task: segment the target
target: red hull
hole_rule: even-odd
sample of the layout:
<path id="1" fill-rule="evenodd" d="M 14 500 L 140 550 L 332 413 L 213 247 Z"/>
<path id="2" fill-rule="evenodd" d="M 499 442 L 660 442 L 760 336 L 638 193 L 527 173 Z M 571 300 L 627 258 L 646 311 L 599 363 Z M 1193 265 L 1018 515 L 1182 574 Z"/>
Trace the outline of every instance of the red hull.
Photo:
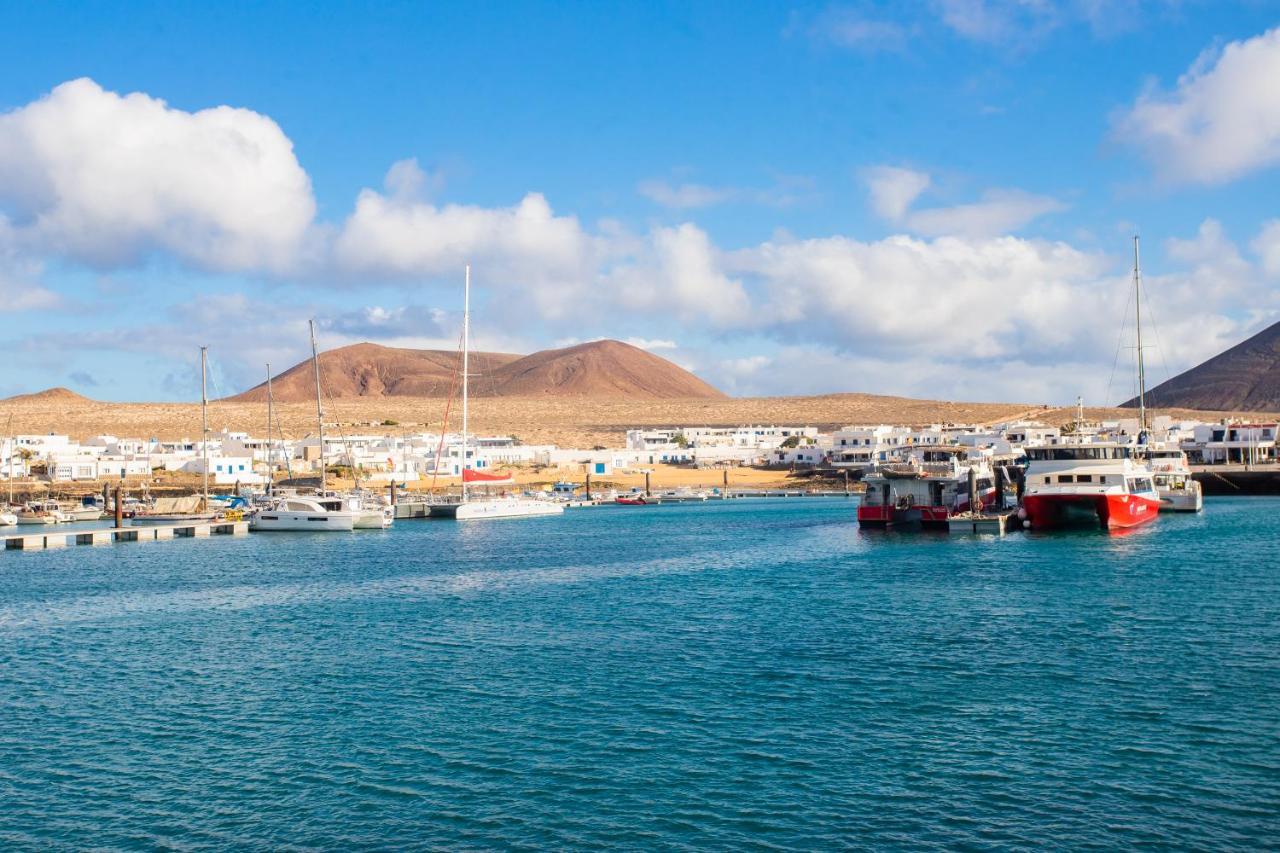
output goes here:
<path id="1" fill-rule="evenodd" d="M 1136 495 L 1029 495 L 1024 498 L 1023 505 L 1032 529 L 1053 529 L 1070 523 L 1075 518 L 1087 518 L 1091 515 L 1101 525 L 1110 529 L 1130 528 L 1151 522 L 1158 516 L 1160 504 L 1159 500 Z"/>
<path id="2" fill-rule="evenodd" d="M 890 506 L 858 506 L 857 519 L 860 526 L 877 527 L 884 527 L 900 524 L 913 524 L 918 523 L 925 527 L 932 526 L 945 527 L 952 516 L 957 512 L 964 512 L 968 510 L 968 502 L 953 510 L 945 506 L 935 506 L 915 505 L 905 508 Z M 983 507 L 989 509 L 995 505 L 994 492 L 983 497 Z"/>
<path id="3" fill-rule="evenodd" d="M 649 502 L 643 498 L 622 498 L 620 497 L 615 499 L 615 503 L 621 505 L 648 505 Z"/>

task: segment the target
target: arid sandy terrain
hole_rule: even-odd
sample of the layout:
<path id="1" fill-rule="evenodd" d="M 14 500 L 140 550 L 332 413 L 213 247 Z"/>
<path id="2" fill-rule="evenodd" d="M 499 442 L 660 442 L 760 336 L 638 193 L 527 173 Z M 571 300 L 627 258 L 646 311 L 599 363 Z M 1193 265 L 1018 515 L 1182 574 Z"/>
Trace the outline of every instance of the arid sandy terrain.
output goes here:
<path id="1" fill-rule="evenodd" d="M 1054 408 L 1024 404 L 944 402 L 860 394 L 839 394 L 811 397 L 747 398 L 672 400 L 587 399 L 566 397 L 516 398 L 483 398 L 472 400 L 470 410 L 472 432 L 515 435 L 528 444 L 554 444 L 564 447 L 622 446 L 627 427 L 771 424 L 813 425 L 827 430 L 841 425 L 877 423 L 994 422 L 1024 415 L 1056 424 L 1074 419 L 1075 408 Z M 64 433 L 80 439 L 101 433 L 144 438 L 199 437 L 200 406 L 186 403 L 115 403 L 91 401 L 73 395 L 35 396 L 0 403 L 0 430 L 16 433 Z M 439 430 L 445 415 L 446 400 L 398 397 L 337 400 L 326 404 L 326 423 L 350 433 L 392 433 L 402 430 Z M 215 401 L 209 407 L 211 428 L 247 431 L 260 436 L 266 431 L 266 404 Z M 301 437 L 315 431 L 315 408 L 310 403 L 277 404 L 277 417 L 286 437 Z M 1133 409 L 1086 409 L 1088 418 L 1133 417 Z M 1225 413 L 1178 411 L 1168 412 L 1209 421 Z M 449 419 L 451 430 L 460 427 L 460 410 L 455 400 Z M 1259 412 L 1246 417 L 1261 418 Z"/>

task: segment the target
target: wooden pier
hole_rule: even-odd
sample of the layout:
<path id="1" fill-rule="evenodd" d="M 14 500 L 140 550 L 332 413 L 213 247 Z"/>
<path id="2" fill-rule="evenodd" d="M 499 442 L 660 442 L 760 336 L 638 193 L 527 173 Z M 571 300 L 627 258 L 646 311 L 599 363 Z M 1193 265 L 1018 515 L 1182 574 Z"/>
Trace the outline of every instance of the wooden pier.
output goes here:
<path id="1" fill-rule="evenodd" d="M 38 533 L 11 535 L 6 532 L 0 535 L 6 550 L 37 550 L 62 548 L 74 545 L 110 544 L 114 542 L 142 542 L 171 540 L 181 538 L 206 538 L 212 535 L 246 535 L 249 531 L 248 521 L 208 521 L 208 522 L 167 525 L 104 528 L 96 530 L 60 530 L 58 525 L 45 525 L 40 527 Z"/>

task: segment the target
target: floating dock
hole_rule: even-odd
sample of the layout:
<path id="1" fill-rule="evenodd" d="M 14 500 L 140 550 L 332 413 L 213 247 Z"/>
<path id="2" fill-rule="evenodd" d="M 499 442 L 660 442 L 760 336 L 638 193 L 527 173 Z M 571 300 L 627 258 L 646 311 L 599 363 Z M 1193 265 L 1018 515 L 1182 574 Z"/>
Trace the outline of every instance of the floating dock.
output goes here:
<path id="1" fill-rule="evenodd" d="M 17 535 L 0 534 L 5 550 L 38 550 L 62 548 L 74 545 L 86 545 L 109 544 L 115 542 L 139 542 L 172 540 L 179 538 L 206 538 L 212 535 L 246 535 L 249 531 L 248 521 L 209 521 L 209 522 L 130 527 L 115 527 L 96 530 L 59 530 L 57 525 L 44 525 L 39 528 L 40 532 Z"/>
<path id="2" fill-rule="evenodd" d="M 995 513 L 966 513 L 953 516 L 948 519 L 949 532 L 953 534 L 989 534 L 1001 536 L 1008 532 L 1021 529 L 1021 523 L 1014 509 Z"/>

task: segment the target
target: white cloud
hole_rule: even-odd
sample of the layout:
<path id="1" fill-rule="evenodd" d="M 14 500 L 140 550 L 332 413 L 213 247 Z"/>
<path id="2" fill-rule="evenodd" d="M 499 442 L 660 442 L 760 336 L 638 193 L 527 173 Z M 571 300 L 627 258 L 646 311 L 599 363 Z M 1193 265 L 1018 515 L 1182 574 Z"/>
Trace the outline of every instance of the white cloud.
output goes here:
<path id="1" fill-rule="evenodd" d="M 199 266 L 217 270 L 288 269 L 298 261 L 316 210 L 309 179 L 296 159 L 291 142 L 273 120 L 249 110 L 221 106 L 192 113 L 171 108 L 162 101 L 140 93 L 121 95 L 106 91 L 90 79 L 81 79 L 62 84 L 39 100 L 0 116 L 0 203 L 10 207 L 17 236 L 32 247 L 57 252 L 98 267 L 133 265 L 151 251 L 164 250 Z"/>
<path id="2" fill-rule="evenodd" d="M 926 173 L 902 167 L 880 165 L 864 170 L 862 176 L 868 188 L 872 208 L 879 216 L 892 222 L 900 221 L 914 201 L 931 185 L 931 177 Z"/>
<path id="3" fill-rule="evenodd" d="M 644 197 L 661 206 L 680 210 L 700 208 L 713 206 L 733 200 L 740 192 L 734 188 L 716 187 L 693 183 L 674 185 L 666 181 L 654 179 L 641 182 L 636 189 Z"/>
<path id="4" fill-rule="evenodd" d="M 1013 189 L 992 189 L 983 193 L 980 201 L 957 205 L 912 211 L 902 221 L 911 231 L 928 236 L 955 235 L 971 237 L 987 237 L 1015 232 L 1041 216 L 1065 209 L 1065 205 L 1051 197 Z"/>
<path id="5" fill-rule="evenodd" d="M 1280 73 L 1280 27 L 1252 38 L 1229 43 L 1219 51 L 1205 51 L 1168 93 L 1152 87 L 1114 121 L 1115 138 L 1136 147 L 1152 162 L 1161 178 L 1168 183 L 1219 184 L 1280 162 Z"/>
<path id="6" fill-rule="evenodd" d="M 651 351 L 672 350 L 677 349 L 678 345 L 676 341 L 663 339 L 649 339 L 634 337 L 628 337 L 625 342 L 638 348 Z"/>
<path id="7" fill-rule="evenodd" d="M 686 223 L 677 227 L 653 229 L 641 258 L 611 270 L 605 277 L 605 285 L 621 307 L 628 310 L 673 315 L 686 324 L 708 324 L 715 327 L 735 327 L 752 323 L 752 313 L 750 299 L 741 282 L 725 274 L 721 265 L 719 252 L 706 233 L 694 225 Z"/>
<path id="8" fill-rule="evenodd" d="M 1059 21 L 1059 11 L 1056 5 L 1048 0 L 934 0 L 942 23 L 960 36 L 969 40 L 994 44 L 1020 40 L 1033 40 L 1056 26 Z"/>
<path id="9" fill-rule="evenodd" d="M 865 13 L 861 10 L 842 6 L 829 6 L 806 22 L 796 16 L 788 28 L 788 32 L 801 32 L 816 42 L 824 42 L 840 47 L 868 52 L 897 51 L 905 48 L 909 34 L 908 28 L 898 21 Z"/>
<path id="10" fill-rule="evenodd" d="M 1265 223 L 1252 243 L 1252 248 L 1260 256 L 1263 268 L 1269 276 L 1280 277 L 1280 219 L 1272 219 Z"/>
<path id="11" fill-rule="evenodd" d="M 1055 198 L 1014 189 L 993 189 L 985 191 L 978 202 L 913 210 L 914 203 L 932 184 L 930 174 L 898 166 L 880 165 L 863 170 L 861 174 L 868 190 L 871 207 L 882 218 L 914 233 L 929 236 L 944 236 L 948 235 L 981 238 L 1016 232 L 1040 216 L 1066 208 Z"/>
<path id="12" fill-rule="evenodd" d="M 476 286 L 518 293 L 522 303 L 530 300 L 543 317 L 567 319 L 588 295 L 585 291 L 610 242 L 587 234 L 574 216 L 556 216 L 542 194 L 530 193 L 513 207 L 495 208 L 452 204 L 443 206 L 385 195 L 367 188 L 359 194 L 354 211 L 343 225 L 333 247 L 337 268 L 353 275 L 376 275 L 415 279 L 444 275 L 457 277 L 460 285 L 464 264 L 473 263 Z"/>
<path id="13" fill-rule="evenodd" d="M 714 186 L 695 183 L 674 184 L 665 180 L 653 179 L 641 182 L 636 189 L 644 197 L 663 207 L 679 211 L 710 207 L 730 203 L 748 204 L 781 208 L 793 206 L 814 197 L 813 182 L 809 177 L 791 175 L 776 175 L 773 186 L 765 188 Z"/>

